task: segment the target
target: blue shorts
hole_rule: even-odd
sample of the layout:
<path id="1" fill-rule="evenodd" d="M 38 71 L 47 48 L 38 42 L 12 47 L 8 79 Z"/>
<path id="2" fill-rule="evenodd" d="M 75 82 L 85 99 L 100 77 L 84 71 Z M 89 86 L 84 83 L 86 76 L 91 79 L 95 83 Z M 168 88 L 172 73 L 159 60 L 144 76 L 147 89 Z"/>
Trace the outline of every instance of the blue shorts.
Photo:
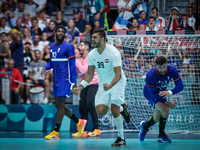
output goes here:
<path id="1" fill-rule="evenodd" d="M 160 102 L 154 98 L 150 97 L 146 97 L 145 95 L 145 98 L 149 101 L 151 105 L 153 110 L 157 109 L 155 107 L 155 106 L 157 102 Z"/>
<path id="2" fill-rule="evenodd" d="M 70 89 L 71 85 L 70 83 L 58 83 L 57 85 L 53 85 L 53 97 L 61 97 L 66 98 L 70 97 L 71 91 Z"/>

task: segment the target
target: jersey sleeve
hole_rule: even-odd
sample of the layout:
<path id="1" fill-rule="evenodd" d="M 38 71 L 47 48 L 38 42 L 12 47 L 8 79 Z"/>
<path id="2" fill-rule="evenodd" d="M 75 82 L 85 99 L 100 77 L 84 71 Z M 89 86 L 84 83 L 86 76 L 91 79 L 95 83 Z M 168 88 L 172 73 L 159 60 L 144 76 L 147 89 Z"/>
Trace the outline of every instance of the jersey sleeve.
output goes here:
<path id="1" fill-rule="evenodd" d="M 175 85 L 176 85 L 174 89 L 171 90 L 173 94 L 176 94 L 182 91 L 184 87 L 182 80 L 176 68 L 174 67 L 173 66 L 171 73 L 173 76 L 172 75 Z"/>
<path id="2" fill-rule="evenodd" d="M 69 59 L 75 57 L 75 53 L 73 45 L 70 44 L 67 48 L 67 58 Z"/>
<path id="3" fill-rule="evenodd" d="M 88 55 L 88 66 L 95 66 L 92 60 L 92 55 L 91 51 Z"/>
<path id="4" fill-rule="evenodd" d="M 101 7 L 105 7 L 103 0 L 100 0 L 100 5 Z"/>
<path id="5" fill-rule="evenodd" d="M 153 78 L 151 74 L 147 74 L 146 78 L 146 82 L 148 90 L 151 96 L 157 100 L 163 103 L 166 103 L 167 99 L 166 101 L 166 98 L 161 97 L 157 91 L 156 88 L 156 81 L 157 81 L 154 77 Z"/>
<path id="6" fill-rule="evenodd" d="M 122 62 L 120 53 L 117 49 L 117 53 L 116 51 L 114 55 L 112 53 L 112 60 L 113 64 L 112 62 L 113 66 L 113 67 L 122 66 Z"/>

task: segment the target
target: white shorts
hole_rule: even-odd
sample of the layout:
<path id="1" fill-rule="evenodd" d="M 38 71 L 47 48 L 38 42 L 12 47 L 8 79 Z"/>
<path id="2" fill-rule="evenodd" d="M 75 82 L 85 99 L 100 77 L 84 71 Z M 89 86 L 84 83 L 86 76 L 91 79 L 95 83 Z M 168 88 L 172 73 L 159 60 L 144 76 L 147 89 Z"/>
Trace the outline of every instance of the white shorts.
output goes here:
<path id="1" fill-rule="evenodd" d="M 95 97 L 95 107 L 99 105 L 105 105 L 109 107 L 109 108 L 111 107 L 111 103 L 116 105 L 121 106 L 121 104 L 124 104 L 124 93 L 126 82 L 124 83 L 119 86 L 114 86 L 114 87 L 107 91 L 103 90 L 105 89 L 99 88 Z"/>

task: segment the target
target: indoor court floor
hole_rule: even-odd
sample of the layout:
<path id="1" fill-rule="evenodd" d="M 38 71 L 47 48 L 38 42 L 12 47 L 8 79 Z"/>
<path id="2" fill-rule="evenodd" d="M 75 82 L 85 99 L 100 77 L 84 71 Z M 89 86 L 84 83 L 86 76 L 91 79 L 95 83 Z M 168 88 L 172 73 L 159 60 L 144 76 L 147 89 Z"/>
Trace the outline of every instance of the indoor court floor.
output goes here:
<path id="1" fill-rule="evenodd" d="M 200 150 L 200 134 L 167 134 L 172 139 L 172 143 L 157 143 L 157 134 L 147 134 L 146 138 L 143 142 L 139 141 L 138 137 L 138 133 L 126 132 L 125 135 L 127 146 L 125 147 L 111 147 L 111 145 L 116 139 L 118 133 L 103 133 L 99 136 L 95 137 L 81 138 L 72 138 L 70 132 L 60 132 L 60 140 L 46 140 L 43 138 L 48 132 L 0 132 L 0 150 Z"/>

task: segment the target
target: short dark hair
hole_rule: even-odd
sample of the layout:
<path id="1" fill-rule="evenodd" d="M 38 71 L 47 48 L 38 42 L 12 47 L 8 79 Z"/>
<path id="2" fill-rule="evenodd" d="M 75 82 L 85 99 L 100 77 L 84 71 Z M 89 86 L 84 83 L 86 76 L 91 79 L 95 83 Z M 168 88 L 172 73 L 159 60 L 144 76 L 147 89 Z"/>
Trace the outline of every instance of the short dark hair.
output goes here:
<path id="1" fill-rule="evenodd" d="M 167 59 L 165 57 L 161 56 L 157 57 L 156 61 L 156 65 L 162 65 L 166 63 L 167 63 Z"/>
<path id="2" fill-rule="evenodd" d="M 152 10 L 156 9 L 158 12 L 158 8 L 157 7 L 153 7 Z"/>
<path id="3" fill-rule="evenodd" d="M 183 14 L 181 17 L 181 20 L 183 16 L 186 16 L 188 19 L 187 15 Z"/>
<path id="4" fill-rule="evenodd" d="M 105 40 L 106 42 L 106 35 L 104 30 L 102 29 L 95 29 L 97 30 L 93 31 L 93 35 L 95 33 L 99 33 L 101 39 L 103 37 Z"/>
<path id="5" fill-rule="evenodd" d="M 156 20 L 155 17 L 151 16 L 150 15 L 149 20 L 152 19 Z"/>
<path id="6" fill-rule="evenodd" d="M 139 12 L 139 14 L 140 16 L 142 12 L 145 12 L 146 15 L 146 12 L 142 10 L 142 11 Z"/>
<path id="7" fill-rule="evenodd" d="M 88 46 L 89 50 L 91 49 L 91 43 L 89 41 L 85 41 L 81 41 L 81 44 L 83 42 L 84 44 L 84 45 Z"/>
<path id="8" fill-rule="evenodd" d="M 193 11 L 193 7 L 189 6 L 188 5 L 187 9 L 191 8 Z"/>
<path id="9" fill-rule="evenodd" d="M 65 29 L 64 30 L 65 34 L 66 33 L 66 29 L 65 26 L 61 25 L 58 25 L 55 30 L 56 33 L 59 28 Z"/>

